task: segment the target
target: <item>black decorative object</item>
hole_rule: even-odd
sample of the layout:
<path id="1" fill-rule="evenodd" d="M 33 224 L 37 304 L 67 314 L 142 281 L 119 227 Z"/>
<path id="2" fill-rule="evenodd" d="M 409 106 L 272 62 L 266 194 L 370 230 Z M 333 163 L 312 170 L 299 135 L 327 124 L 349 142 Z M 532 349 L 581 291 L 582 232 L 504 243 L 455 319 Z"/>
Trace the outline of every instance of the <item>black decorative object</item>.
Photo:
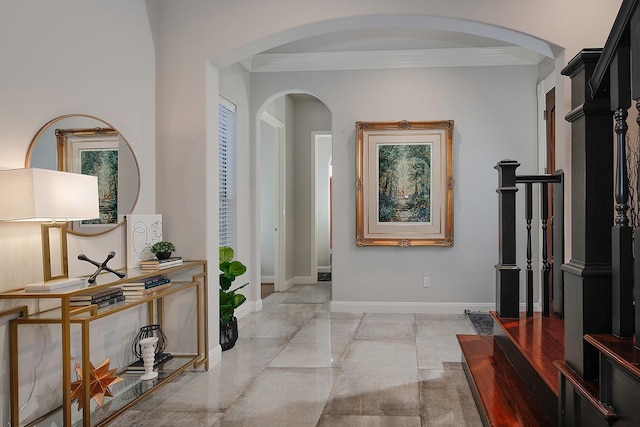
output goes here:
<path id="1" fill-rule="evenodd" d="M 220 344 L 223 351 L 233 348 L 238 338 L 238 333 L 237 318 L 234 316 L 231 320 L 226 323 L 220 323 Z"/>
<path id="2" fill-rule="evenodd" d="M 137 358 L 142 359 L 142 346 L 139 344 L 142 339 L 150 337 L 158 337 L 158 341 L 155 350 L 156 355 L 160 354 L 166 349 L 167 343 L 167 338 L 161 328 L 159 324 L 153 324 L 151 325 L 143 326 L 135 338 L 133 342 L 132 348 L 132 352 Z"/>
<path id="3" fill-rule="evenodd" d="M 100 263 L 89 258 L 84 254 L 78 255 L 78 259 L 88 262 L 99 268 L 88 278 L 88 283 L 91 285 L 95 284 L 97 276 L 104 270 L 112 273 L 116 275 L 120 278 L 124 278 L 126 274 L 122 272 L 118 272 L 114 270 L 107 266 L 107 264 L 115 255 L 115 251 L 110 251 L 107 256 L 104 262 Z"/>
<path id="4" fill-rule="evenodd" d="M 162 260 L 167 259 L 171 257 L 172 252 L 160 252 L 156 253 L 157 260 Z"/>

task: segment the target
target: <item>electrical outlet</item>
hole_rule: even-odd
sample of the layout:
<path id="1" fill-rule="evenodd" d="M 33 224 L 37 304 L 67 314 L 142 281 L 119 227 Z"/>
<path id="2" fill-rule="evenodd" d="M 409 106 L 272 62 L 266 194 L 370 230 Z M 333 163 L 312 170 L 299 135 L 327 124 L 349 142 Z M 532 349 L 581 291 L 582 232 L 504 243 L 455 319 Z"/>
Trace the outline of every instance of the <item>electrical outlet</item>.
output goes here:
<path id="1" fill-rule="evenodd" d="M 430 286 L 430 277 L 425 276 L 424 278 L 423 276 L 423 287 L 425 288 L 429 288 Z"/>

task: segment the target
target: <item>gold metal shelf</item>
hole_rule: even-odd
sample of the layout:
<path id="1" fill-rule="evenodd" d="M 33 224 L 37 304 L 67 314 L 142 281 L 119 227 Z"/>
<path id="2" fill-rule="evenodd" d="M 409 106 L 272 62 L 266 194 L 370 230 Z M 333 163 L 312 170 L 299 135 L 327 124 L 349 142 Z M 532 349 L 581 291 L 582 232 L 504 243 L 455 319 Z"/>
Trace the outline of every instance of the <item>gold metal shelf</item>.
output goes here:
<path id="1" fill-rule="evenodd" d="M 114 396 L 100 408 L 95 403 L 91 400 L 91 425 L 101 425 L 114 420 L 118 416 L 134 405 L 138 400 L 151 393 L 159 387 L 168 383 L 199 359 L 199 355 L 175 355 L 172 359 L 164 363 L 158 371 L 158 377 L 150 381 L 140 381 L 141 372 L 135 372 L 125 371 L 118 374 L 125 380 L 109 387 Z M 29 423 L 24 427 L 35 427 L 45 425 L 63 425 L 63 407 L 60 406 L 45 415 Z M 71 425 L 75 427 L 83 426 L 83 420 L 81 412 L 73 411 Z"/>
<path id="2" fill-rule="evenodd" d="M 19 328 L 31 325 L 61 325 L 62 381 L 62 405 L 26 425 L 39 425 L 43 422 L 67 426 L 100 426 L 112 420 L 132 406 L 139 399 L 171 380 L 189 367 L 198 368 L 204 365 L 205 370 L 209 369 L 208 350 L 208 307 L 207 266 L 206 261 L 188 261 L 180 265 L 162 270 L 127 269 L 125 278 L 90 287 L 61 292 L 27 292 L 23 289 L 0 293 L 0 299 L 21 300 L 36 300 L 37 311 L 29 314 L 27 304 L 5 312 L 0 315 L 19 315 L 9 322 L 10 357 L 11 426 L 20 426 L 18 350 Z M 125 380 L 112 386 L 113 397 L 100 408 L 89 398 L 91 321 L 115 315 L 131 309 L 146 307 L 148 324 L 163 324 L 163 300 L 185 292 L 195 298 L 196 316 L 195 336 L 197 349 L 195 354 L 176 355 L 160 367 L 158 379 L 148 382 L 140 382 L 140 373 L 123 372 Z M 144 280 L 157 275 L 175 276 L 180 279 L 184 276 L 191 276 L 191 280 L 172 280 L 171 286 L 139 299 L 124 301 L 99 309 L 94 305 L 78 307 L 70 305 L 70 298 L 84 293 Z M 71 324 L 80 325 L 82 345 L 82 370 L 84 401 L 88 402 L 81 411 L 73 411 L 71 397 Z M 39 310 L 41 301 L 48 303 L 45 309 Z"/>

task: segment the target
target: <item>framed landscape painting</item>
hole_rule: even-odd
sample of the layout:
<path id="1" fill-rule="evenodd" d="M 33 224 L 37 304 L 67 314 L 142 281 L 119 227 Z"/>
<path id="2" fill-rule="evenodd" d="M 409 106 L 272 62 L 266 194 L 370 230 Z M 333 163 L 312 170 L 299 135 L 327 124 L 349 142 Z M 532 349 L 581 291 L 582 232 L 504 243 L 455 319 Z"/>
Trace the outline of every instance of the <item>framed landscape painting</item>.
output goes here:
<path id="1" fill-rule="evenodd" d="M 79 222 L 79 227 L 102 227 L 119 223 L 118 210 L 118 185 L 119 139 L 118 135 L 105 135 L 98 138 L 69 138 L 69 162 L 71 172 L 95 176 L 98 180 L 99 204 L 100 217 L 92 220 L 84 220 Z"/>
<path id="2" fill-rule="evenodd" d="M 422 246 L 426 245 L 453 246 L 453 135 L 454 121 L 448 120 L 421 122 L 356 122 L 356 242 L 358 246 Z"/>

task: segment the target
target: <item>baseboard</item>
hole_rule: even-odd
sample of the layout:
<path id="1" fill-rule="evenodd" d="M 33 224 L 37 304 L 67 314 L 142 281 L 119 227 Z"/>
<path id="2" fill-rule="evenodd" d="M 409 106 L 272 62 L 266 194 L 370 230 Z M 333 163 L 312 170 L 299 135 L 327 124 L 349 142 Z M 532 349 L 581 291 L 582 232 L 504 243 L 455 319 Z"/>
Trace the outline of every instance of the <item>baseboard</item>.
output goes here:
<path id="1" fill-rule="evenodd" d="M 222 349 L 221 348 L 220 344 L 218 343 L 217 345 L 212 348 L 209 352 L 208 359 L 209 357 L 209 368 L 211 368 L 221 362 Z"/>
<path id="2" fill-rule="evenodd" d="M 239 319 L 245 316 L 253 311 L 255 311 L 253 306 L 256 304 L 246 303 L 235 309 L 234 313 L 235 317 Z"/>
<path id="3" fill-rule="evenodd" d="M 261 279 L 261 283 L 275 283 L 275 276 L 262 276 Z"/>
<path id="4" fill-rule="evenodd" d="M 466 310 L 487 312 L 495 309 L 495 303 L 463 303 L 445 302 L 441 303 L 433 302 L 380 302 L 358 301 L 330 301 L 330 312 L 369 313 L 411 313 L 434 314 L 463 314 Z"/>
<path id="5" fill-rule="evenodd" d="M 285 284 L 285 290 L 289 289 L 290 288 L 296 284 L 296 279 L 297 278 L 293 277 L 292 278 L 285 280 L 284 286 Z"/>
<path id="6" fill-rule="evenodd" d="M 309 276 L 295 276 L 294 279 L 295 284 L 305 284 L 303 285 L 317 283 L 317 278 L 314 279 L 313 277 Z"/>
<path id="7" fill-rule="evenodd" d="M 538 302 L 533 304 L 533 308 L 534 312 L 540 312 L 542 311 L 542 307 L 541 303 Z M 519 307 L 520 311 L 526 311 L 526 303 L 520 303 Z"/>

